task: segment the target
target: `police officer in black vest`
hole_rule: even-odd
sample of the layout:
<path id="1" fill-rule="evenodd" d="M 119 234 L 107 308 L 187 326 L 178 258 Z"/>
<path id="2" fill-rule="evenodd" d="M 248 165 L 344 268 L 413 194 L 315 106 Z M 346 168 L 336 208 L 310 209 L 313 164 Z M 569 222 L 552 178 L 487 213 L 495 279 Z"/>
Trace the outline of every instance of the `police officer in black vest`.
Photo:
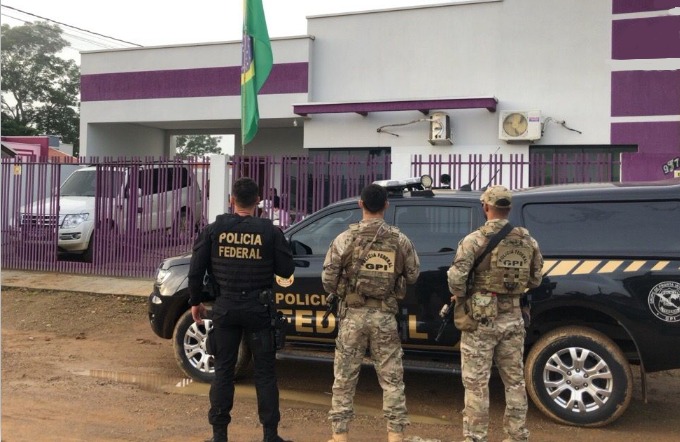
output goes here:
<path id="1" fill-rule="evenodd" d="M 279 404 L 279 394 L 275 372 L 275 345 L 268 308 L 261 300 L 262 291 L 272 288 L 275 276 L 290 278 L 295 270 L 290 249 L 281 230 L 273 225 L 271 220 L 253 217 L 259 200 L 258 186 L 251 178 L 240 178 L 234 184 L 230 203 L 235 207 L 235 214 L 222 214 L 201 232 L 194 245 L 188 279 L 191 309 L 194 320 L 200 325 L 207 312 L 202 302 L 202 288 L 206 271 L 212 274 L 219 292 L 213 307 L 213 331 L 210 339 L 215 339 L 215 377 L 210 390 L 210 407 L 208 418 L 213 430 L 212 442 L 227 442 L 227 427 L 231 420 L 230 412 L 233 406 L 234 390 L 234 373 L 240 341 L 244 335 L 254 358 L 254 373 L 260 422 L 263 426 L 264 442 L 286 442 L 278 436 L 277 430 L 280 419 Z"/>

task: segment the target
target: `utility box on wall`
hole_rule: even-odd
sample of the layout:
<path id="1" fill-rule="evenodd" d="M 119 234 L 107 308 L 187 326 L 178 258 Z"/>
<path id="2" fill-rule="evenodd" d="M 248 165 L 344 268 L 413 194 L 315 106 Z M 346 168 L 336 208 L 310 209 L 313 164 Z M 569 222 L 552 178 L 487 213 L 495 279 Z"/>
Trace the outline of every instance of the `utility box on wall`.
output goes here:
<path id="1" fill-rule="evenodd" d="M 430 117 L 429 143 L 433 145 L 452 145 L 450 119 L 448 115 L 442 112 L 435 112 Z"/>

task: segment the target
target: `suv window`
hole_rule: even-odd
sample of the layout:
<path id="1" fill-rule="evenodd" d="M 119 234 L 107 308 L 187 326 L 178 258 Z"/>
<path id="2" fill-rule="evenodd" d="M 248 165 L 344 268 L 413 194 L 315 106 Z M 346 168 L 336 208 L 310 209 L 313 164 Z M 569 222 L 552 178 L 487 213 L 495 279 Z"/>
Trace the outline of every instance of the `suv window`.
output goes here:
<path id="1" fill-rule="evenodd" d="M 348 209 L 331 213 L 314 221 L 300 230 L 291 235 L 290 239 L 296 255 L 311 255 L 326 254 L 331 243 L 337 235 L 348 228 L 349 224 L 359 222 L 362 218 L 362 211 L 357 207 L 352 209 Z"/>
<path id="2" fill-rule="evenodd" d="M 581 255 L 604 254 L 608 256 L 625 255 L 634 249 L 636 256 L 674 256 L 680 248 L 680 236 L 675 235 L 668 237 L 667 233 L 677 231 L 677 224 L 680 217 L 680 201 L 633 201 L 631 202 L 602 202 L 529 204 L 524 207 L 523 214 L 526 227 L 538 241 L 544 254 L 577 254 Z"/>
<path id="3" fill-rule="evenodd" d="M 398 206 L 395 211 L 395 224 L 413 243 L 419 253 L 431 253 L 452 251 L 456 250 L 458 242 L 466 235 L 472 231 L 471 220 L 473 210 L 469 207 L 433 206 L 415 205 L 411 206 Z"/>

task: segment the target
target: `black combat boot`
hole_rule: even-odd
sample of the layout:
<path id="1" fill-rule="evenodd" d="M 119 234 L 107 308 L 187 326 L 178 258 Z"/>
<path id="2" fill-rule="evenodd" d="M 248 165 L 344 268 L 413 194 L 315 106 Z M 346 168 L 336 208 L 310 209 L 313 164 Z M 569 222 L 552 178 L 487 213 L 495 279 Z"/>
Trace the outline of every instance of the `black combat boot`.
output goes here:
<path id="1" fill-rule="evenodd" d="M 282 439 L 278 434 L 277 427 L 263 427 L 264 436 L 263 438 L 263 442 L 294 442 Z"/>
<path id="2" fill-rule="evenodd" d="M 205 442 L 228 442 L 227 431 L 227 430 L 226 426 L 220 425 L 216 425 L 214 426 L 213 427 L 213 434 L 212 438 L 206 440 Z"/>

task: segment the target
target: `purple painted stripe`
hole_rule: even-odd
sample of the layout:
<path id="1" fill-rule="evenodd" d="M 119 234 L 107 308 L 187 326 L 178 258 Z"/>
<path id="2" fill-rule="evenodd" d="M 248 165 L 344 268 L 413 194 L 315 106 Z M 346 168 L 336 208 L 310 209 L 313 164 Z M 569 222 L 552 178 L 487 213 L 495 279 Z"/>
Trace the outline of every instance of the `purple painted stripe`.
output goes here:
<path id="1" fill-rule="evenodd" d="M 679 156 L 677 151 L 675 154 L 665 153 L 642 153 L 626 152 L 622 154 L 622 181 L 630 182 L 631 181 L 650 181 L 671 179 L 675 175 L 672 173 L 664 173 L 663 165 Z"/>
<path id="2" fill-rule="evenodd" d="M 615 20 L 612 24 L 612 59 L 618 60 L 635 59 L 647 59 L 676 58 L 680 57 L 680 16 L 661 17 L 623 20 Z"/>
<path id="3" fill-rule="evenodd" d="M 225 96 L 240 96 L 240 66 L 171 70 L 81 75 L 81 98 L 82 102 L 91 101 L 200 97 Z M 306 93 L 308 89 L 308 62 L 275 64 L 260 94 L 268 94 Z"/>
<path id="4" fill-rule="evenodd" d="M 676 155 L 680 153 L 680 121 L 674 121 L 672 122 L 649 122 L 611 123 L 611 144 L 616 145 L 638 145 L 638 153 L 659 153 L 663 152 L 672 153 Z"/>
<path id="5" fill-rule="evenodd" d="M 618 14 L 651 11 L 659 11 L 671 9 L 671 8 L 680 6 L 680 0 L 613 0 L 613 13 Z"/>
<path id="6" fill-rule="evenodd" d="M 680 70 L 673 71 L 622 71 L 612 72 L 612 96 L 611 115 L 615 117 L 622 116 L 680 115 Z"/>
<path id="7" fill-rule="evenodd" d="M 457 98 L 445 99 L 411 100 L 369 102 L 321 103 L 298 104 L 293 106 L 295 113 L 302 116 L 310 114 L 333 113 L 352 113 L 366 114 L 370 112 L 401 111 L 412 110 L 416 110 L 426 114 L 433 109 L 458 109 L 485 108 L 492 112 L 496 111 L 497 99 L 494 97 L 483 97 L 479 98 Z"/>

